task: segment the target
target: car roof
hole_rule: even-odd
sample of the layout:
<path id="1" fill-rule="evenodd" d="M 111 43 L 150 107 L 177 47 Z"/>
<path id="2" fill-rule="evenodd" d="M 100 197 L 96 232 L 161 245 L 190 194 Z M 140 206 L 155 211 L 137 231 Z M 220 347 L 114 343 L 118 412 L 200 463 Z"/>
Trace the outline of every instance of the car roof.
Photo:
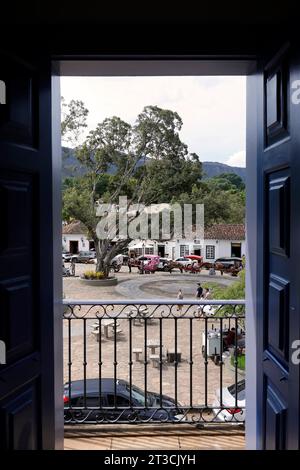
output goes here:
<path id="1" fill-rule="evenodd" d="M 99 394 L 99 379 L 86 379 L 86 391 L 87 395 L 94 394 Z M 101 378 L 101 393 L 114 393 L 114 378 Z M 74 396 L 83 394 L 84 386 L 84 380 L 77 380 L 71 382 L 71 391 L 72 397 Z M 125 386 L 129 384 L 123 380 L 117 380 L 117 388 L 119 392 L 121 389 L 125 389 Z M 65 385 L 65 392 L 68 393 L 68 382 Z"/>

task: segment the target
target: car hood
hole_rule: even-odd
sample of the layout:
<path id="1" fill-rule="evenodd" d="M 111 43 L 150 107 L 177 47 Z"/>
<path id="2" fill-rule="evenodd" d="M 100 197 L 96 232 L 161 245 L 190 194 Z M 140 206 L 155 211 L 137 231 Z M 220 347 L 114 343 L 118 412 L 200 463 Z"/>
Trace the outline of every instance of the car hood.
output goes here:
<path id="1" fill-rule="evenodd" d="M 222 398 L 223 406 L 226 407 L 234 407 L 235 405 L 235 397 L 231 395 L 231 394 L 225 386 L 222 390 Z M 238 400 L 237 403 L 238 407 L 244 407 L 245 405 L 245 400 Z M 216 392 L 216 397 L 219 403 L 220 403 L 220 390 L 219 388 Z"/>

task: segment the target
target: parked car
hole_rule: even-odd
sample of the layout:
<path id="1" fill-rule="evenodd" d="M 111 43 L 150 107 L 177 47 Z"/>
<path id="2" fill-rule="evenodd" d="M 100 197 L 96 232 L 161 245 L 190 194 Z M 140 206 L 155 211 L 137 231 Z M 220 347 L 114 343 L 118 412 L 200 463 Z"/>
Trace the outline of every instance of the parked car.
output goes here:
<path id="1" fill-rule="evenodd" d="M 115 272 L 119 272 L 123 264 L 124 255 L 122 254 L 117 254 L 111 261 L 111 266 L 110 264 L 111 269 Z"/>
<path id="2" fill-rule="evenodd" d="M 192 264 L 192 263 L 191 259 L 189 259 L 185 257 L 180 257 L 176 259 L 175 262 L 183 266 L 186 266 Z"/>
<path id="3" fill-rule="evenodd" d="M 159 263 L 157 267 L 157 271 L 163 271 L 168 270 L 166 271 L 170 270 L 166 268 L 169 264 L 171 260 L 171 259 L 163 257 L 160 257 Z"/>
<path id="4" fill-rule="evenodd" d="M 222 263 L 225 268 L 234 267 L 240 267 L 242 264 L 242 258 L 234 257 L 222 257 L 224 258 L 219 258 L 215 260 L 215 264 L 220 263 L 221 265 Z"/>
<path id="5" fill-rule="evenodd" d="M 137 258 L 138 262 L 142 263 L 143 261 L 144 265 L 150 262 L 154 255 L 142 255 Z"/>
<path id="6" fill-rule="evenodd" d="M 141 265 L 139 268 L 140 272 L 148 273 L 152 273 L 153 275 L 158 269 L 158 265 L 159 267 L 160 260 L 159 256 L 153 255 L 149 261 L 150 262 L 145 263 L 143 267 Z"/>
<path id="7" fill-rule="evenodd" d="M 72 255 L 72 259 L 74 262 L 83 263 L 93 263 L 96 258 L 96 252 L 94 251 L 80 251 L 78 254 L 74 255 Z"/>
<path id="8" fill-rule="evenodd" d="M 160 407 L 160 395 L 153 392 L 147 392 L 146 409 L 145 406 L 145 392 L 133 384 L 131 388 L 131 406 L 141 408 L 139 409 L 129 409 L 130 403 L 130 384 L 124 380 L 116 380 L 116 396 L 114 395 L 115 387 L 115 382 L 113 378 L 103 378 L 101 381 L 101 399 L 99 395 L 99 379 L 86 379 L 86 407 L 89 409 L 75 409 L 85 405 L 84 394 L 84 380 L 71 381 L 71 398 L 69 395 L 69 383 L 64 384 L 64 399 L 65 421 L 67 423 L 73 420 L 81 420 L 86 423 L 98 421 L 105 417 L 110 420 L 113 420 L 120 416 L 120 421 L 126 421 L 130 418 L 134 420 L 134 416 L 142 420 L 160 421 L 167 419 L 168 415 L 174 422 L 186 419 L 175 406 L 175 400 L 168 396 L 162 394 L 162 406 L 169 410 L 168 411 L 161 409 L 154 413 L 153 407 Z M 100 402 L 103 409 L 99 409 Z"/>
<path id="9" fill-rule="evenodd" d="M 63 252 L 62 255 L 62 260 L 65 262 L 70 262 L 73 255 L 71 254 L 73 253 L 67 252 Z"/>
<path id="10" fill-rule="evenodd" d="M 222 388 L 222 399 L 223 405 L 221 410 L 220 407 L 220 388 L 216 392 L 216 398 L 213 404 L 213 410 L 215 417 L 217 421 L 236 423 L 241 423 L 245 422 L 246 413 L 245 408 L 246 401 L 245 400 L 245 381 L 244 379 L 231 386 Z M 237 407 L 236 404 L 236 392 L 237 394 Z"/>

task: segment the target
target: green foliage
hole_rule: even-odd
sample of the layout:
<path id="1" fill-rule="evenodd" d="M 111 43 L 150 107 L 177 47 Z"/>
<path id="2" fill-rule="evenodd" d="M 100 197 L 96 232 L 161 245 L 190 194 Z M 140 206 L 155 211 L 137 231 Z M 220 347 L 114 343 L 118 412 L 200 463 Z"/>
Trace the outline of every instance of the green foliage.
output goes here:
<path id="1" fill-rule="evenodd" d="M 229 300 L 234 299 L 240 300 L 241 299 L 245 299 L 245 269 L 241 270 L 238 275 L 238 279 L 230 285 L 226 286 L 221 285 L 216 282 L 209 282 L 203 283 L 203 287 L 209 287 L 212 292 L 212 297 L 214 300 L 217 299 Z"/>
<path id="2" fill-rule="evenodd" d="M 188 154 L 187 147 L 180 139 L 179 132 L 182 127 L 182 121 L 177 112 L 160 108 L 156 106 L 146 106 L 138 116 L 136 124 L 134 127 L 135 140 L 137 147 L 137 154 L 158 160 L 166 159 L 170 160 L 174 159 L 176 161 L 181 158 L 183 158 Z"/>
<path id="3" fill-rule="evenodd" d="M 224 297 L 224 295 L 223 294 L 227 287 L 216 282 L 210 281 L 212 282 L 203 282 L 202 285 L 203 288 L 209 288 L 209 289 L 211 293 L 212 299 L 223 299 Z"/>
<path id="4" fill-rule="evenodd" d="M 237 365 L 238 369 L 245 370 L 246 364 L 246 359 L 245 354 L 239 354 L 241 355 L 237 355 Z M 233 367 L 234 367 L 235 357 L 233 354 L 230 358 L 230 362 Z"/>
<path id="5" fill-rule="evenodd" d="M 90 180 L 86 177 L 82 177 L 78 178 L 75 178 L 65 186 L 63 193 L 63 205 L 62 214 L 63 220 L 69 221 L 72 220 L 80 220 L 89 229 L 90 235 L 93 238 L 98 220 L 95 214 L 94 204 L 92 200 L 92 190 Z"/>
<path id="6" fill-rule="evenodd" d="M 241 177 L 233 173 L 225 173 L 211 178 L 210 182 L 218 187 L 223 190 L 243 190 L 245 189 L 245 185 Z"/>
<path id="7" fill-rule="evenodd" d="M 87 126 L 86 122 L 89 111 L 85 107 L 83 102 L 79 100 L 72 100 L 67 104 L 62 96 L 61 102 L 62 106 L 62 111 L 61 130 L 62 140 L 74 144 L 76 144 L 81 133 Z"/>
<path id="8" fill-rule="evenodd" d="M 191 191 L 183 193 L 177 198 L 173 198 L 173 202 L 177 202 L 181 204 L 189 203 L 196 204 L 204 204 L 204 211 L 205 225 L 208 226 L 220 223 L 243 223 L 245 218 L 245 192 L 243 191 L 230 189 L 226 190 L 222 189 L 211 180 L 201 181 L 197 184 L 193 184 Z"/>
<path id="9" fill-rule="evenodd" d="M 142 186 L 143 190 L 143 198 L 146 204 L 153 203 L 162 203 L 169 202 L 173 200 L 177 201 L 180 197 L 182 191 L 190 192 L 192 187 L 200 182 L 202 177 L 202 166 L 197 155 L 194 153 L 192 158 L 188 159 L 181 157 L 169 159 L 168 157 L 158 160 L 153 159 L 145 165 L 145 168 L 139 170 L 135 177 L 143 174 Z"/>
<path id="10" fill-rule="evenodd" d="M 208 287 L 211 291 L 213 300 L 240 300 L 245 299 L 245 266 L 244 269 L 238 273 L 238 280 L 234 282 L 229 286 L 223 286 L 215 282 L 211 282 L 203 283 L 203 287 Z M 220 309 L 219 313 L 232 315 L 232 306 L 225 306 Z M 239 313 L 244 314 L 245 310 L 244 306 L 235 306 L 235 313 Z"/>

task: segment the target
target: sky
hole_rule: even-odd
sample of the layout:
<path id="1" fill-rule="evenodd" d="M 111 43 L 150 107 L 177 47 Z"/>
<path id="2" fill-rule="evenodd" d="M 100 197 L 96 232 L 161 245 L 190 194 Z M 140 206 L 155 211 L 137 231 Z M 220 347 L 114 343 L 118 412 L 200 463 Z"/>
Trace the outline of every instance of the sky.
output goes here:
<path id="1" fill-rule="evenodd" d="M 137 116 L 146 105 L 153 105 L 175 111 L 179 114 L 183 121 L 183 126 L 180 135 L 182 141 L 188 145 L 188 151 L 198 153 L 201 161 L 213 161 L 225 163 L 234 166 L 245 166 L 246 93 L 246 78 L 237 76 L 231 77 L 193 77 L 189 76 L 165 77 L 142 77 L 61 77 L 61 93 L 67 102 L 73 99 L 81 99 L 89 110 L 88 125 L 88 130 L 93 129 L 97 124 L 107 117 L 116 116 L 131 124 L 135 122 Z"/>

